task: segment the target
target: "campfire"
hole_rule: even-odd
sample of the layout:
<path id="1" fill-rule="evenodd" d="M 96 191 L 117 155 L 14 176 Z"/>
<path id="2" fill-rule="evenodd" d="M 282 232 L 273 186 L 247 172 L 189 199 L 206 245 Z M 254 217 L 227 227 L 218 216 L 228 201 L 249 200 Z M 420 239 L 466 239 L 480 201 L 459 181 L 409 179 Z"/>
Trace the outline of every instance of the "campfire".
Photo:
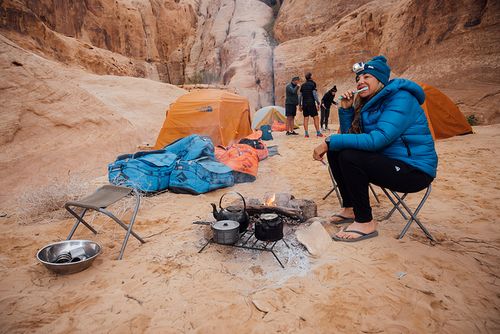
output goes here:
<path id="1" fill-rule="evenodd" d="M 192 222 L 196 224 L 211 225 L 213 237 L 199 250 L 199 254 L 212 242 L 225 245 L 255 250 L 271 252 L 282 267 L 285 267 L 273 249 L 281 241 L 287 248 L 291 248 L 285 240 L 284 224 L 295 225 L 302 223 L 311 218 L 317 216 L 317 207 L 314 201 L 303 199 L 296 199 L 293 195 L 286 193 L 267 194 L 262 201 L 254 198 L 246 198 L 238 192 L 227 192 L 220 198 L 218 209 L 216 204 L 212 202 L 213 216 L 217 221 L 213 223 L 207 222 Z M 224 197 L 229 194 L 236 195 L 240 198 L 226 207 L 222 205 Z"/>
<path id="2" fill-rule="evenodd" d="M 310 218 L 317 216 L 317 207 L 314 201 L 305 199 L 296 199 L 293 195 L 286 193 L 273 193 L 265 195 L 263 201 L 253 198 L 247 199 L 246 209 L 251 218 L 254 216 L 258 216 L 264 213 L 275 213 L 281 216 L 286 217 L 289 223 L 300 223 L 304 222 Z"/>

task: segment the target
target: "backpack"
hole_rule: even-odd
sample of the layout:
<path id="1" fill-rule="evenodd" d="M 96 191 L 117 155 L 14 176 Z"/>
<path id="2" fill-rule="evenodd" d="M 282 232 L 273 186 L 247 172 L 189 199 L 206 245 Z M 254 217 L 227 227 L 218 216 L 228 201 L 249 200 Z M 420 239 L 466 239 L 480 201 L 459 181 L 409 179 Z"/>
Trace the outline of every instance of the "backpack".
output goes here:
<path id="1" fill-rule="evenodd" d="M 169 190 L 178 193 L 199 194 L 208 192 L 216 189 L 233 186 L 234 184 L 234 177 L 231 168 L 208 157 L 202 157 L 197 159 L 188 161 L 184 160 L 178 160 L 170 176 L 169 186 Z"/>
<path id="2" fill-rule="evenodd" d="M 155 192 L 167 189 L 171 172 L 175 166 L 175 162 L 177 158 L 176 154 L 169 153 L 164 150 L 159 150 L 155 151 L 142 151 L 131 154 L 119 155 L 114 162 L 108 165 L 108 179 L 110 183 L 123 186 L 131 187 L 143 192 Z"/>
<path id="3" fill-rule="evenodd" d="M 262 131 L 261 139 L 265 141 L 272 140 L 273 140 L 272 131 L 271 132 L 272 128 L 271 125 L 266 125 L 268 124 L 260 126 L 260 130 Z"/>

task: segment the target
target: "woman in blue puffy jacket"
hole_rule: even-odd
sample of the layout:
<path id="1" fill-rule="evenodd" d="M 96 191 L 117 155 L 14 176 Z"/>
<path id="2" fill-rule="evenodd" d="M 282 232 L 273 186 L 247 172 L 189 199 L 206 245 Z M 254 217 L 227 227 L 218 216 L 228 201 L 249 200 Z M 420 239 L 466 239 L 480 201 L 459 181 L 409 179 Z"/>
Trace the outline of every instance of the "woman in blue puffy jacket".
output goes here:
<path id="1" fill-rule="evenodd" d="M 377 222 L 373 220 L 369 199 L 368 188 L 370 183 L 402 193 L 417 192 L 426 188 L 435 178 L 438 159 L 435 150 L 433 140 L 424 111 L 420 106 L 425 101 L 425 95 L 421 87 L 412 81 L 401 79 L 389 80 L 390 68 L 385 57 L 378 56 L 365 63 L 357 63 L 353 68 L 356 74 L 357 89 L 367 89 L 355 95 L 352 91 L 344 92 L 339 110 L 339 117 L 341 134 L 335 134 L 326 138 L 325 142 L 316 147 L 313 153 L 313 158 L 321 161 L 326 153 L 333 174 L 342 196 L 342 208 L 340 212 L 332 216 L 331 221 L 336 224 L 351 223 L 348 227 L 341 229 L 333 238 L 334 240 L 353 242 L 377 236 Z"/>

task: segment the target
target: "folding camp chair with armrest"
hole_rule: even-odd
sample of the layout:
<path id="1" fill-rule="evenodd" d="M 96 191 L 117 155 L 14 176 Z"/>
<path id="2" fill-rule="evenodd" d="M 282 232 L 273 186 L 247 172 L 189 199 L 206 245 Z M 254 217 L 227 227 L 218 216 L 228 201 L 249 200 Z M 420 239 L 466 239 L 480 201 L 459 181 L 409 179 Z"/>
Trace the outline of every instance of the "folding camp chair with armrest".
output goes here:
<path id="1" fill-rule="evenodd" d="M 130 235 L 131 234 L 142 243 L 146 242 L 132 230 L 140 204 L 140 197 L 138 191 L 135 189 L 125 187 L 110 185 L 106 185 L 96 190 L 93 194 L 78 201 L 71 201 L 66 203 L 65 208 L 77 219 L 66 240 L 70 240 L 75 232 L 79 224 L 81 223 L 91 230 L 95 235 L 98 232 L 88 223 L 83 218 L 88 210 L 94 210 L 104 214 L 111 218 L 123 228 L 127 231 L 122 245 L 118 259 L 121 260 Z M 127 225 L 106 209 L 110 205 L 118 201 L 132 193 L 134 193 L 136 201 L 135 206 L 129 225 Z M 78 207 L 83 209 L 82 214 L 77 214 L 72 207 Z"/>
<path id="2" fill-rule="evenodd" d="M 431 241 L 436 241 L 429 232 L 417 217 L 418 214 L 422 208 L 430 194 L 432 188 L 430 183 L 424 195 L 421 200 L 416 209 L 413 212 L 404 201 L 408 194 L 409 193 L 405 193 L 401 196 L 396 192 L 392 190 L 381 187 L 381 188 L 393 205 L 393 208 L 389 212 L 382 220 L 388 220 L 396 210 L 401 214 L 403 218 L 407 220 L 407 222 L 402 231 L 398 237 L 398 239 L 402 239 L 414 220 L 420 228 Z M 408 218 L 407 213 L 409 216 Z"/>

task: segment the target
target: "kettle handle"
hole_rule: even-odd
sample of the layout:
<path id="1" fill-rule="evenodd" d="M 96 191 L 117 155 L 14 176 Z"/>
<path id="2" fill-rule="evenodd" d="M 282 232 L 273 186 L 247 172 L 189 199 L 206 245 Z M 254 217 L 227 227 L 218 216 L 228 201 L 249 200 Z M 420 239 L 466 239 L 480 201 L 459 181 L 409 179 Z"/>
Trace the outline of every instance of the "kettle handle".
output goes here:
<path id="1" fill-rule="evenodd" d="M 225 195 L 230 194 L 235 194 L 239 195 L 239 196 L 242 200 L 244 206 L 243 211 L 246 212 L 246 203 L 244 198 L 240 193 L 235 191 L 230 191 L 232 192 L 227 192 L 221 196 L 219 203 L 219 207 L 222 211 L 222 201 Z"/>

